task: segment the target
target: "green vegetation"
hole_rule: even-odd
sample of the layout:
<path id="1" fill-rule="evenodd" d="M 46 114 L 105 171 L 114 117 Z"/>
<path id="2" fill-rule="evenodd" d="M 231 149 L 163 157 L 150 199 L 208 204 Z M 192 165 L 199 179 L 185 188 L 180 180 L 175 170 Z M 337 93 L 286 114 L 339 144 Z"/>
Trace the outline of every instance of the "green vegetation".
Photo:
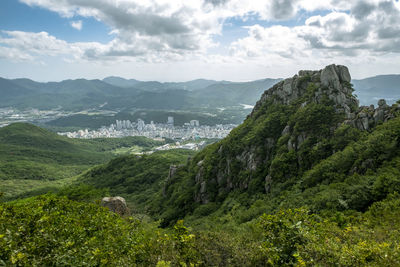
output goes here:
<path id="1" fill-rule="evenodd" d="M 16 123 L 0 129 L 0 191 L 4 192 L 6 197 L 14 197 L 20 194 L 27 192 L 26 190 L 35 190 L 38 192 L 44 192 L 53 187 L 57 187 L 71 183 L 71 178 L 97 164 L 103 163 L 115 157 L 115 151 L 124 147 L 140 146 L 143 149 L 150 149 L 163 143 L 142 137 L 129 137 L 117 139 L 93 139 L 89 140 L 75 139 L 70 139 L 56 134 L 30 124 L 20 123 Z"/>
<path id="2" fill-rule="evenodd" d="M 299 85 L 304 95 L 288 105 L 282 104 L 278 96 L 269 97 L 238 127 L 226 138 L 207 147 L 198 153 L 184 150 L 161 151 L 148 155 L 127 155 L 112 159 L 112 152 L 122 151 L 128 147 L 150 147 L 156 144 L 146 139 L 107 140 L 70 140 L 31 126 L 17 124 L 0 130 L 2 181 L 43 181 L 47 183 L 30 192 L 25 191 L 16 197 L 23 199 L 0 203 L 0 265 L 55 265 L 186 266 L 400 266 L 400 118 L 398 109 L 394 106 L 390 109 L 390 120 L 374 126 L 367 131 L 361 131 L 351 126 L 322 88 L 317 88 L 311 77 L 304 77 Z M 133 212 L 132 217 L 122 218 L 100 207 L 98 203 L 103 196 L 124 196 Z M 51 173 L 64 172 L 71 167 L 91 168 L 77 176 L 67 173 L 67 179 L 54 178 L 58 186 L 49 183 Z M 25 171 L 36 179 L 23 180 Z M 54 194 L 26 198 L 50 191 Z M 8 171 L 15 176 L 8 180 Z M 13 161 L 7 161 L 10 155 L 14 156 Z"/>
<path id="3" fill-rule="evenodd" d="M 332 216 L 326 217 L 311 214 L 305 209 L 283 210 L 271 215 L 263 215 L 251 222 L 232 230 L 213 229 L 215 231 L 195 230 L 186 227 L 181 220 L 169 229 L 157 229 L 155 223 L 145 223 L 131 217 L 122 218 L 95 204 L 75 201 L 52 195 L 46 195 L 14 202 L 0 204 L 0 264 L 8 266 L 45 265 L 94 266 L 92 265 L 145 266 L 284 266 L 290 265 L 303 266 L 313 265 L 324 266 L 396 266 L 400 264 L 400 234 L 398 228 L 399 223 L 400 199 L 398 194 L 392 194 L 384 201 L 375 203 L 366 213 L 336 213 Z"/>
<path id="4" fill-rule="evenodd" d="M 169 172 L 171 165 L 176 165 L 185 164 L 189 156 L 195 153 L 190 150 L 170 150 L 168 151 L 161 151 L 148 155 L 134 155 L 124 156 L 111 160 L 109 163 L 99 166 L 93 168 L 79 177 L 77 182 L 91 185 L 97 188 L 108 188 L 112 195 L 119 195 L 124 197 L 130 205 L 134 212 L 142 214 L 149 213 L 150 205 L 155 197 L 162 189 Z"/>

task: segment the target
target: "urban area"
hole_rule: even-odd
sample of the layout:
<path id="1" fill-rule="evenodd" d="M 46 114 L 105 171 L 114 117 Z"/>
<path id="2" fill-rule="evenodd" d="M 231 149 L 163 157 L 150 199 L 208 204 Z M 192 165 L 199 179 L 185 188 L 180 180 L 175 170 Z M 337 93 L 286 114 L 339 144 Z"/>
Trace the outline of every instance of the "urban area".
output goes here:
<path id="1" fill-rule="evenodd" d="M 227 136 L 229 133 L 236 125 L 232 124 L 219 124 L 212 126 L 200 125 L 199 120 L 192 120 L 181 126 L 174 126 L 174 117 L 168 117 L 167 123 L 155 123 L 152 121 L 147 125 L 142 119 L 138 119 L 136 123 L 129 120 L 116 120 L 115 124 L 111 124 L 109 127 L 104 126 L 96 130 L 90 130 L 86 129 L 73 132 L 61 132 L 58 134 L 73 138 L 84 138 L 88 139 L 93 138 L 108 138 L 115 137 L 138 136 L 143 136 L 155 139 L 159 138 L 162 139 L 166 138 L 181 141 L 205 139 L 221 139 Z"/>

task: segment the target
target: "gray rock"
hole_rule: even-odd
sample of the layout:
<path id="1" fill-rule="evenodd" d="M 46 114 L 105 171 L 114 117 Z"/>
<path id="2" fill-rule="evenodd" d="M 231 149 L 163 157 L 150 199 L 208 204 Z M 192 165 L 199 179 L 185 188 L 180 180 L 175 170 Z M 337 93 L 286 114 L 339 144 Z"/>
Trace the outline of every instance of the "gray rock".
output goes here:
<path id="1" fill-rule="evenodd" d="M 303 132 L 302 134 L 300 134 L 297 138 L 297 148 L 298 148 L 303 144 L 307 137 Z"/>
<path id="2" fill-rule="evenodd" d="M 361 123 L 362 121 L 362 125 L 364 130 L 368 130 L 369 128 L 369 119 L 367 117 L 363 117 L 365 118 L 362 118 Z"/>
<path id="3" fill-rule="evenodd" d="M 290 126 L 288 125 L 286 125 L 281 134 L 282 136 L 286 135 L 290 133 Z"/>
<path id="4" fill-rule="evenodd" d="M 359 114 L 359 118 L 364 118 L 368 117 L 368 114 L 363 111 L 362 110 Z"/>
<path id="5" fill-rule="evenodd" d="M 386 102 L 386 100 L 384 99 L 380 99 L 378 102 L 378 106 L 381 107 L 383 107 L 387 105 Z"/>
<path id="6" fill-rule="evenodd" d="M 287 95 L 291 95 L 293 90 L 292 89 L 292 85 L 293 79 L 289 78 L 291 79 L 288 79 L 284 80 L 283 89 L 283 90 Z"/>
<path id="7" fill-rule="evenodd" d="M 340 81 L 339 77 L 336 71 L 336 66 L 334 65 L 329 65 L 322 70 L 321 77 L 321 84 L 325 87 L 331 87 L 339 90 L 340 87 L 341 89 Z"/>
<path id="8" fill-rule="evenodd" d="M 373 117 L 375 121 L 375 123 L 377 123 L 383 121 L 384 121 L 384 110 L 377 108 L 379 109 L 376 109 L 374 114 Z"/>
<path id="9" fill-rule="evenodd" d="M 125 200 L 124 198 L 118 196 L 116 197 L 104 197 L 101 202 L 102 207 L 106 207 L 111 211 L 120 215 L 121 216 L 129 215 L 129 213 L 130 213 Z"/>
<path id="10" fill-rule="evenodd" d="M 350 83 L 351 79 L 351 76 L 349 71 L 347 67 L 342 65 L 338 65 L 336 66 L 340 81 L 342 82 L 346 82 Z"/>
<path id="11" fill-rule="evenodd" d="M 203 181 L 200 185 L 200 193 L 202 194 L 206 193 L 206 181 Z"/>
<path id="12" fill-rule="evenodd" d="M 375 109 L 374 105 L 372 103 L 369 107 L 369 111 L 373 112 Z"/>

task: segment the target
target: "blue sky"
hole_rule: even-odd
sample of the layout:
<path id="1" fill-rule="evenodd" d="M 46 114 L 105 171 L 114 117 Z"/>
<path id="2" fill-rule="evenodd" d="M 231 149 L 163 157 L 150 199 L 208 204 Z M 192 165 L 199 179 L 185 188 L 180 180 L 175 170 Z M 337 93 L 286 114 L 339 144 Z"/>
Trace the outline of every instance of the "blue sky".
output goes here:
<path id="1" fill-rule="evenodd" d="M 400 73 L 400 3 L 394 0 L 367 0 L 353 1 L 335 0 L 320 1 L 304 0 L 260 0 L 256 1 L 232 0 L 153 0 L 96 0 L 2 0 L 0 4 L 0 76 L 8 78 L 26 77 L 40 81 L 56 81 L 71 78 L 102 78 L 113 75 L 143 80 L 182 81 L 200 78 L 241 81 L 273 77 L 290 77 L 302 69 L 319 69 L 331 63 L 348 65 L 355 79 L 381 74 Z"/>
<path id="2" fill-rule="evenodd" d="M 2 0 L 0 12 L 0 30 L 15 31 L 38 32 L 44 31 L 47 32 L 51 35 L 69 42 L 87 42 L 94 41 L 104 43 L 111 41 L 113 37 L 107 33 L 111 32 L 111 28 L 99 21 L 93 18 L 87 18 L 80 16 L 69 18 L 62 17 L 56 13 L 40 7 L 35 6 L 31 7 L 16 0 Z M 70 23 L 81 19 L 83 26 L 81 32 L 73 28 Z"/>

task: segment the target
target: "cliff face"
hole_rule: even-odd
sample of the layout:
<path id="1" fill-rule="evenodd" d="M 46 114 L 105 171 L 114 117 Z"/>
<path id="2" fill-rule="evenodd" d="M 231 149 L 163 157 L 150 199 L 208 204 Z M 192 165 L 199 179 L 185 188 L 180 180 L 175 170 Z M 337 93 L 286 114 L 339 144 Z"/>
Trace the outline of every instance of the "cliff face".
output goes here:
<path id="1" fill-rule="evenodd" d="M 379 102 L 379 107 L 359 107 L 357 99 L 352 93 L 351 77 L 347 67 L 338 65 L 330 65 L 319 71 L 301 71 L 293 77 L 282 81 L 265 91 L 251 113 L 242 125 L 233 130 L 227 138 L 207 148 L 196 156 L 187 167 L 187 172 L 193 184 L 193 197 L 195 202 L 204 204 L 211 202 L 224 200 L 231 191 L 239 191 L 251 193 L 272 193 L 275 189 L 281 191 L 301 181 L 302 174 L 319 162 L 344 148 L 349 143 L 356 140 L 365 130 L 369 130 L 379 123 L 393 118 L 393 108 L 399 110 L 398 106 L 390 108 L 383 100 Z M 170 183 L 176 178 L 169 177 Z M 168 193 L 168 187 L 163 191 Z"/>

